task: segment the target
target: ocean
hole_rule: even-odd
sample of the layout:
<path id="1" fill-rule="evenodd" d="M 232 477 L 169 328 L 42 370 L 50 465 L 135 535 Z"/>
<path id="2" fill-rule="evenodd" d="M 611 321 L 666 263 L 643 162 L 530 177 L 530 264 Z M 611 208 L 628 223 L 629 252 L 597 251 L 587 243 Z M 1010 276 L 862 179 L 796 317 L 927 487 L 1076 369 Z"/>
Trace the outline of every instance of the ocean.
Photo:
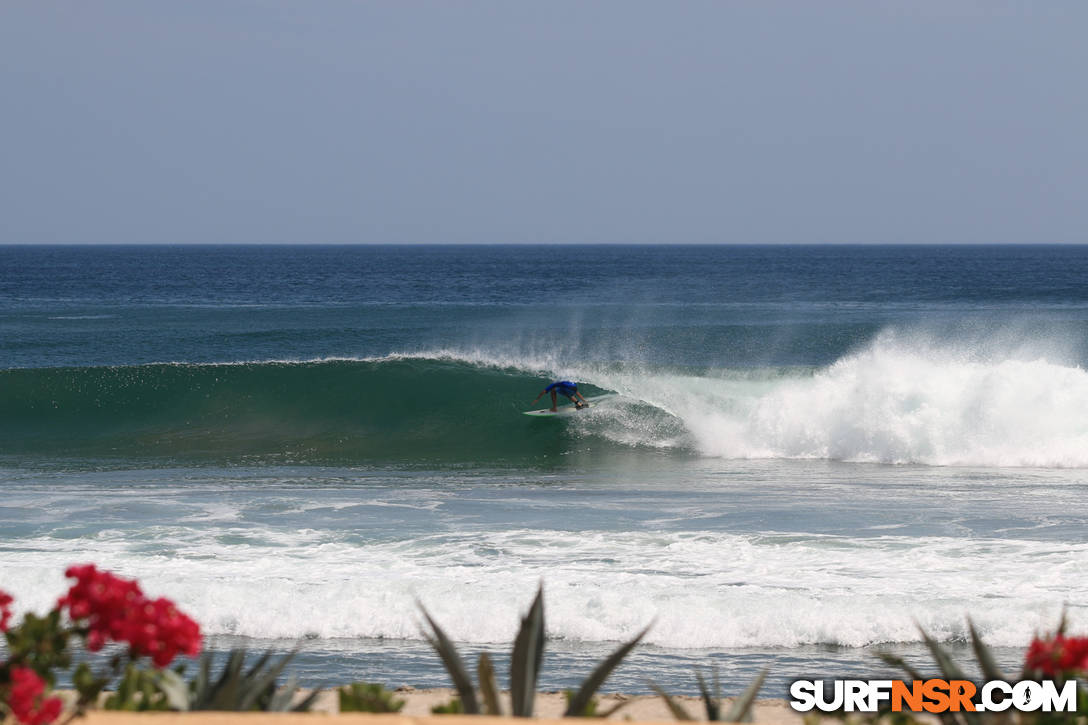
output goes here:
<path id="1" fill-rule="evenodd" d="M 446 686 L 445 672 L 420 635 L 420 602 L 467 652 L 504 653 L 538 585 L 544 586 L 549 641 L 541 679 L 543 689 L 570 687 L 621 641 L 653 622 L 645 641 L 604 688 L 647 693 L 651 680 L 677 692 L 694 692 L 693 668 L 719 666 L 727 692 L 738 692 L 765 666 L 771 671 L 763 696 L 781 696 L 794 678 L 887 674 L 873 652 L 892 649 L 929 669 L 917 625 L 947 642 L 965 660 L 968 615 L 1011 670 L 1034 632 L 1054 627 L 1064 606 L 1076 631 L 1088 618 L 1088 246 L 0 246 L 0 587 L 15 595 L 18 609 L 47 610 L 62 590 L 65 566 L 87 561 L 140 580 L 147 593 L 172 597 L 202 624 L 209 648 L 301 649 L 295 668 L 307 684 L 335 684 L 357 679 L 418 686 Z M 576 380 L 585 395 L 613 394 L 601 404 L 564 420 L 523 417 L 542 386 L 558 378 Z"/>

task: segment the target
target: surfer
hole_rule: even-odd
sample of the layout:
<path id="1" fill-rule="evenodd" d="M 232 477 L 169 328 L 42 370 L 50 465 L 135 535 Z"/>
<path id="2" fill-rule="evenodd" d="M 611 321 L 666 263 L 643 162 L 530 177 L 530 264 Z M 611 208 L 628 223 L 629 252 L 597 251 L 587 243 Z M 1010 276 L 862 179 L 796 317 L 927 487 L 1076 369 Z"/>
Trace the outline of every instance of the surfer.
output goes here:
<path id="1" fill-rule="evenodd" d="M 552 383 L 545 388 L 533 401 L 534 405 L 545 393 L 551 393 L 551 411 L 557 411 L 557 393 L 563 395 L 571 400 L 579 410 L 587 406 L 588 404 L 585 399 L 578 391 L 576 383 L 564 380 L 560 380 Z"/>

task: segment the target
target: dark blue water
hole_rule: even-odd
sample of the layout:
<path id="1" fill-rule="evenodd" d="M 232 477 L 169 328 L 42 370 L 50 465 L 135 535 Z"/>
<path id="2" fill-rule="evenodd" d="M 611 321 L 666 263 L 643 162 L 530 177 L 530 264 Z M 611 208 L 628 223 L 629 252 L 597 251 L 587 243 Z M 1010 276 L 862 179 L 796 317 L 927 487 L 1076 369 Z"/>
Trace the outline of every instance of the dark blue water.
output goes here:
<path id="1" fill-rule="evenodd" d="M 570 686 L 571 673 L 656 618 L 646 646 L 616 680 L 622 688 L 643 689 L 647 675 L 675 689 L 691 691 L 690 665 L 715 661 L 741 686 L 763 664 L 777 663 L 775 687 L 801 676 L 869 672 L 872 647 L 886 645 L 919 655 L 917 622 L 942 639 L 961 642 L 967 612 L 1012 665 L 1034 630 L 1051 627 L 1064 603 L 1076 624 L 1088 614 L 1088 522 L 1079 503 L 1088 492 L 1088 247 L 708 247 L 664 246 L 508 246 L 0 247 L 0 582 L 23 606 L 42 609 L 54 601 L 68 563 L 91 560 L 143 581 L 147 592 L 175 597 L 222 647 L 237 641 L 278 646 L 306 637 L 302 668 L 314 680 L 363 677 L 392 683 L 441 684 L 443 672 L 419 640 L 414 603 L 418 597 L 468 648 L 501 650 L 539 581 L 548 592 L 548 629 L 559 670 L 544 672 L 544 687 Z M 561 422 L 522 416 L 541 387 L 557 377 L 575 379 L 586 393 L 611 397 Z"/>
<path id="2" fill-rule="evenodd" d="M 309 246 L 124 246 L 0 247 L 0 367 L 115 365 L 171 361 L 200 362 L 377 355 L 443 346 L 498 343 L 513 337 L 534 340 L 542 336 L 606 357 L 616 348 L 639 351 L 647 360 L 697 364 L 827 364 L 889 324 L 921 320 L 953 322 L 1046 311 L 1049 320 L 1083 323 L 1088 302 L 1088 248 L 1077 246 L 568 246 Z"/>

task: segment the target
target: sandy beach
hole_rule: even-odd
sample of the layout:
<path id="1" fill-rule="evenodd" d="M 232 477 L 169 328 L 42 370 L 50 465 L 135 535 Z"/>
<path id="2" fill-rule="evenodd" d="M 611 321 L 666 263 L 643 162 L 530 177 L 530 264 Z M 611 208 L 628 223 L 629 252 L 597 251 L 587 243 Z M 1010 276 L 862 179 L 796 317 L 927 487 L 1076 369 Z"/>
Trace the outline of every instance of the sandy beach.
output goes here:
<path id="1" fill-rule="evenodd" d="M 452 715 L 431 715 L 431 707 L 449 702 L 455 691 L 445 688 L 423 689 L 399 688 L 395 694 L 406 702 L 400 714 L 379 715 L 364 713 L 339 714 L 335 692 L 324 692 L 310 714 L 205 712 L 197 713 L 128 713 L 97 711 L 90 712 L 84 722 L 90 725 L 224 725 L 241 721 L 253 724 L 266 721 L 281 725 L 309 722 L 316 717 L 334 715 L 345 725 L 370 723 L 385 725 L 465 725 L 481 722 L 478 716 Z M 623 707 L 607 719 L 640 722 L 676 722 L 659 697 L 646 695 L 629 696 L 617 692 L 598 697 L 599 709 L 605 711 L 625 702 Z M 799 725 L 803 719 L 782 699 L 765 699 L 757 701 L 754 707 L 754 722 L 769 725 Z M 564 694 L 556 692 L 538 693 L 535 710 L 538 722 L 558 721 L 565 707 Z M 676 700 L 696 719 L 705 720 L 701 701 L 697 697 L 677 696 Z M 517 723 L 523 719 L 486 717 L 482 722 L 493 725 L 503 722 Z M 505 703 L 509 693 L 502 693 Z"/>
<path id="2" fill-rule="evenodd" d="M 621 693 L 609 693 L 598 696 L 598 712 L 608 712 L 621 705 L 606 719 L 624 721 L 651 722 L 675 720 L 660 697 L 653 695 L 628 695 Z M 419 689 L 406 686 L 395 689 L 395 695 L 405 703 L 398 716 L 405 718 L 430 720 L 437 717 L 443 724 L 469 716 L 432 715 L 432 708 L 449 702 L 457 693 L 451 688 L 431 688 Z M 801 722 L 802 717 L 791 709 L 786 701 L 781 699 L 758 699 L 753 709 L 754 721 L 771 725 L 794 725 Z M 563 692 L 539 692 L 536 699 L 535 710 L 537 719 L 560 719 L 567 704 Z M 695 719 L 705 720 L 705 713 L 701 699 L 697 697 L 680 695 L 673 698 Z M 336 692 L 331 690 L 322 693 L 315 704 L 313 713 L 339 714 Z M 509 692 L 501 692 L 500 697 L 505 708 L 509 708 Z M 347 713 L 341 717 L 355 717 L 357 713 Z M 731 703 L 734 698 L 724 698 L 723 703 Z M 488 718 L 487 722 L 495 722 L 494 718 Z"/>
<path id="3" fill-rule="evenodd" d="M 606 712 L 623 703 L 622 707 L 607 719 L 646 722 L 675 720 L 660 697 L 649 695 L 632 696 L 619 693 L 609 693 L 598 696 L 598 712 Z M 431 716 L 431 707 L 449 702 L 456 692 L 448 688 L 417 689 L 411 688 L 397 688 L 396 696 L 406 702 L 400 714 L 415 718 Z M 755 721 L 761 723 L 791 725 L 801 722 L 801 716 L 790 708 L 784 699 L 762 699 L 757 701 L 754 710 Z M 561 692 L 542 692 L 537 695 L 535 711 L 539 718 L 560 718 L 566 706 L 565 694 Z M 706 719 L 701 698 L 689 696 L 674 696 L 674 700 L 680 703 L 695 719 Z M 321 702 L 321 710 L 334 712 L 335 698 L 331 697 Z M 500 695 L 507 707 L 509 694 L 505 692 Z M 725 702 L 732 702 L 732 698 L 726 698 Z M 446 722 L 446 716 L 442 716 L 442 722 Z"/>

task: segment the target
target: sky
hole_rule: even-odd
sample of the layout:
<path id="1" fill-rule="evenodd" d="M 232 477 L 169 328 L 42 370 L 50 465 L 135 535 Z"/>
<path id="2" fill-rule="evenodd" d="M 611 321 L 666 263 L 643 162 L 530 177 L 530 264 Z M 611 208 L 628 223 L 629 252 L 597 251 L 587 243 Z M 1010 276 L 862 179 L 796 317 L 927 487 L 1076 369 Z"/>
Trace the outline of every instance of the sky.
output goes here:
<path id="1" fill-rule="evenodd" d="M 1088 242 L 1088 4 L 1082 0 L 738 1 L 549 0 L 544 1 L 136 0 L 4 0 L 0 5 L 0 243 L 105 242 L 422 242 L 951 243 Z"/>

